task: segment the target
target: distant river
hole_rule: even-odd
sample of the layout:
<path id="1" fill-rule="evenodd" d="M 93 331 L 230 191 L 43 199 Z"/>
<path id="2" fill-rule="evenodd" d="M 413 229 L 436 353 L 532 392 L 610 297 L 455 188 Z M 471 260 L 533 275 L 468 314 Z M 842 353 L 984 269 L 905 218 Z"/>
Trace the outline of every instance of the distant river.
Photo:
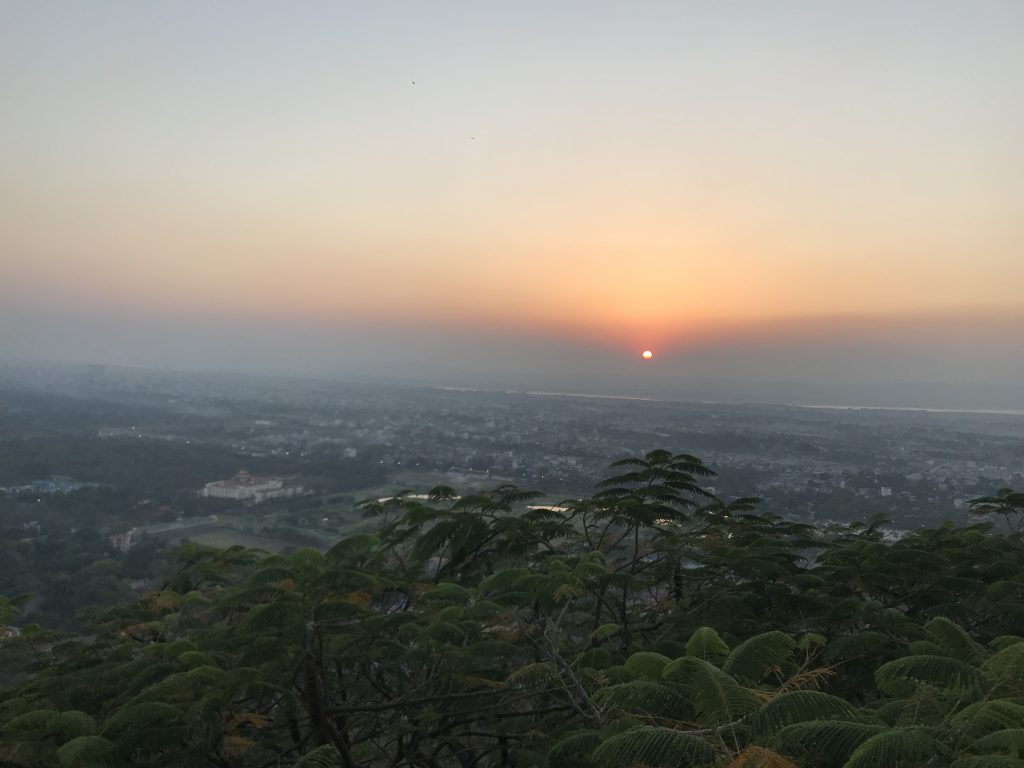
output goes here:
<path id="1" fill-rule="evenodd" d="M 830 405 L 791 403 L 789 405 L 806 408 L 840 410 L 876 410 L 912 412 L 963 414 L 1009 415 L 1024 416 L 1024 410 L 1000 409 L 937 408 L 900 406 L 874 406 L 852 405 Z"/>
<path id="2" fill-rule="evenodd" d="M 433 389 L 448 391 L 475 392 L 490 392 L 536 396 L 548 396 L 652 402 L 697 402 L 707 405 L 736 405 L 741 404 L 764 405 L 780 405 L 813 409 L 836 410 L 861 410 L 960 414 L 1001 415 L 1024 416 L 1024 410 L 1012 409 L 933 408 L 929 407 L 849 405 L 793 403 L 777 403 L 746 401 L 741 402 L 710 401 L 688 401 L 638 396 L 552 391 L 493 389 L 473 387 L 434 386 Z"/>

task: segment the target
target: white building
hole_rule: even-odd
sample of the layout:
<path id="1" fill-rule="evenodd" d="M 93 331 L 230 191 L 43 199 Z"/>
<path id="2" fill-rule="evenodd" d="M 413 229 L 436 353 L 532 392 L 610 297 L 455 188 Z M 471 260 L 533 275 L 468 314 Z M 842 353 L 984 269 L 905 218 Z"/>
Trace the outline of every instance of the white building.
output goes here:
<path id="1" fill-rule="evenodd" d="M 141 535 L 138 529 L 134 527 L 126 532 L 114 534 L 109 537 L 112 546 L 119 551 L 126 552 L 139 542 Z"/>
<path id="2" fill-rule="evenodd" d="M 880 495 L 883 497 L 891 497 L 893 492 L 893 488 L 883 486 L 880 490 Z"/>
<path id="3" fill-rule="evenodd" d="M 222 498 L 240 501 L 246 501 L 250 500 L 256 503 L 275 498 L 289 498 L 302 492 L 301 486 L 285 486 L 284 480 L 278 478 L 254 476 L 243 470 L 231 479 L 211 482 L 206 484 L 200 495 L 209 498 Z"/>

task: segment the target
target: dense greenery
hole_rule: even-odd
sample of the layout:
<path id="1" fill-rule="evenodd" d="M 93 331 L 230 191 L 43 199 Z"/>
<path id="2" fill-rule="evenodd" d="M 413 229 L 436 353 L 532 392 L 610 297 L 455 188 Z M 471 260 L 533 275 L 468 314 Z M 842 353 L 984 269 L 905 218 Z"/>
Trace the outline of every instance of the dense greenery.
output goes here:
<path id="1" fill-rule="evenodd" d="M 123 601 L 133 596 L 132 583 L 142 583 L 163 568 L 163 543 L 156 539 L 144 539 L 139 546 L 125 553 L 114 551 L 107 537 L 90 528 L 73 531 L 67 529 L 42 536 L 14 527 L 0 527 L 0 594 L 15 595 L 29 594 L 20 616 L 25 620 L 65 630 L 81 629 L 87 622 L 82 614 L 87 608 Z"/>
<path id="2" fill-rule="evenodd" d="M 825 531 L 756 513 L 757 499 L 717 500 L 700 485 L 715 474 L 695 457 L 658 451 L 619 463 L 595 495 L 553 508 L 529 506 L 532 495 L 509 486 L 462 498 L 446 487 L 364 506 L 380 528 L 341 541 L 325 554 L 310 549 L 276 557 L 238 547 L 222 551 L 185 544 L 159 592 L 94 611 L 89 635 L 63 638 L 33 626 L 0 645 L 8 665 L 20 664 L 23 676 L 0 704 L 1 766 L 266 766 L 424 766 L 727 766 L 1024 768 L 1024 637 L 1024 547 L 1019 534 L 997 534 L 989 524 L 921 530 L 893 543 L 884 540 L 877 521 Z M 1018 497 L 1007 491 L 979 502 L 979 509 L 1016 519 Z M 4 601 L 0 608 L 10 621 L 17 607 Z"/>
<path id="3" fill-rule="evenodd" d="M 243 469 L 254 473 L 301 477 L 306 485 L 333 491 L 363 488 L 381 481 L 385 475 L 375 459 L 379 452 L 367 450 L 357 459 L 342 458 L 330 453 L 299 456 L 255 456 L 228 450 L 221 446 L 150 439 L 111 438 L 75 435 L 0 439 L 0 486 L 24 484 L 56 474 L 72 476 L 76 480 L 110 485 L 124 492 L 147 496 L 165 502 L 182 502 L 209 481 L 232 476 Z"/>

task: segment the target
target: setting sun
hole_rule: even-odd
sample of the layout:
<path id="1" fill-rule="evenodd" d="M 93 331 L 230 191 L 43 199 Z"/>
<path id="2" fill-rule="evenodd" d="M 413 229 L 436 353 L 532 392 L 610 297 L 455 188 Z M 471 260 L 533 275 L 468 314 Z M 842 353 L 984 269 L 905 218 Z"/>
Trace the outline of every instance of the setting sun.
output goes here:
<path id="1" fill-rule="evenodd" d="M 647 350 L 642 353 L 642 358 L 645 360 L 651 360 L 654 356 L 652 351 L 648 350 Z"/>

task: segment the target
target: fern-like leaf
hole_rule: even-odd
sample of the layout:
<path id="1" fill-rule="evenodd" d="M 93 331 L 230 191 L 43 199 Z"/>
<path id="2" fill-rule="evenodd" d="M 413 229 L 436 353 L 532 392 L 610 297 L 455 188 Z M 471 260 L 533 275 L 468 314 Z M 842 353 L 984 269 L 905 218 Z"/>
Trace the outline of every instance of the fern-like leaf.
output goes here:
<path id="1" fill-rule="evenodd" d="M 69 768 L 100 768 L 107 765 L 110 759 L 116 750 L 116 745 L 107 739 L 96 735 L 83 735 L 68 741 L 59 748 L 56 753 L 58 760 L 62 766 Z"/>
<path id="2" fill-rule="evenodd" d="M 922 728 L 899 728 L 877 734 L 869 738 L 856 748 L 843 768 L 878 768 L 882 766 L 895 766 L 907 763 L 922 762 L 943 755 L 947 749 L 927 730 Z"/>
<path id="3" fill-rule="evenodd" d="M 956 706 L 954 699 L 960 695 L 958 693 L 929 685 L 920 684 L 905 698 L 892 703 L 897 705 L 891 709 L 891 725 L 905 727 L 929 725 L 934 726 L 942 722 Z"/>
<path id="4" fill-rule="evenodd" d="M 1024 643 L 1017 643 L 1006 646 L 982 664 L 982 670 L 986 677 L 993 682 L 1005 685 L 1011 684 L 1024 685 Z"/>
<path id="5" fill-rule="evenodd" d="M 993 639 L 990 643 L 991 647 L 998 651 L 1000 651 L 1010 646 L 1020 643 L 1024 643 L 1024 638 L 1016 635 L 1002 635 Z"/>
<path id="6" fill-rule="evenodd" d="M 799 759 L 810 756 L 818 757 L 827 756 L 831 759 L 830 765 L 842 765 L 849 756 L 864 742 L 871 737 L 889 730 L 886 726 L 855 722 L 833 721 L 812 721 L 787 726 L 777 733 L 773 743 L 782 753 Z"/>
<path id="7" fill-rule="evenodd" d="M 52 733 L 61 714 L 54 710 L 36 710 L 13 718 L 2 726 L 2 732 L 16 739 L 30 741 L 40 740 Z"/>
<path id="8" fill-rule="evenodd" d="M 79 711 L 64 711 L 54 720 L 53 729 L 59 736 L 61 740 L 70 740 L 82 736 L 94 735 L 98 729 L 93 718 L 85 712 Z"/>
<path id="9" fill-rule="evenodd" d="M 1019 758 L 1024 758 L 1024 728 L 1012 728 L 997 731 L 981 737 L 974 742 L 972 749 L 979 752 L 1001 752 Z"/>
<path id="10" fill-rule="evenodd" d="M 661 717 L 678 719 L 686 712 L 687 700 L 678 690 L 671 686 L 644 680 L 634 680 L 629 682 L 606 687 L 598 691 L 593 698 L 600 702 L 612 705 L 626 712 Z"/>
<path id="11" fill-rule="evenodd" d="M 699 628 L 693 632 L 686 644 L 686 654 L 719 665 L 729 653 L 729 647 L 713 628 L 704 626 Z"/>
<path id="12" fill-rule="evenodd" d="M 654 727 L 637 727 L 612 737 L 601 743 L 593 752 L 593 760 L 598 768 L 621 768 L 625 766 L 642 765 L 651 768 L 695 768 L 712 764 L 716 757 L 714 749 L 705 741 L 697 737 L 666 728 Z"/>
<path id="13" fill-rule="evenodd" d="M 524 666 L 514 671 L 508 676 L 507 681 L 510 685 L 523 688 L 539 687 L 559 677 L 558 667 L 552 662 L 539 662 Z"/>
<path id="14" fill-rule="evenodd" d="M 624 665 L 629 672 L 637 678 L 652 680 L 657 680 L 661 678 L 662 670 L 672 660 L 662 654 L 646 651 L 633 653 L 626 661 Z"/>
<path id="15" fill-rule="evenodd" d="M 796 723 L 827 720 L 854 721 L 858 719 L 856 709 L 843 699 L 822 692 L 805 690 L 796 690 L 779 695 L 758 711 L 751 721 L 755 733 L 762 736 L 771 735 L 785 727 Z"/>
<path id="16" fill-rule="evenodd" d="M 590 638 L 593 641 L 599 641 L 615 635 L 622 631 L 622 627 L 620 624 L 612 623 L 607 623 L 600 626 L 591 633 Z"/>
<path id="17" fill-rule="evenodd" d="M 955 623 L 941 616 L 936 616 L 925 624 L 924 628 L 938 646 L 948 655 L 960 661 L 971 664 L 978 662 L 983 652 L 980 645 L 974 641 L 966 631 Z"/>
<path id="18" fill-rule="evenodd" d="M 952 723 L 964 728 L 970 735 L 976 737 L 1002 730 L 1020 728 L 1024 728 L 1024 705 L 1005 700 L 988 700 L 974 703 L 966 707 L 951 718 Z"/>
<path id="19" fill-rule="evenodd" d="M 688 656 L 672 661 L 662 671 L 662 679 L 674 684 L 684 691 L 700 722 L 709 725 L 729 722 L 752 712 L 760 705 L 757 698 L 751 691 L 743 687 L 730 675 L 706 661 Z"/>
<path id="20" fill-rule="evenodd" d="M 586 730 L 572 733 L 565 736 L 553 745 L 547 752 L 548 764 L 553 768 L 557 768 L 567 761 L 579 760 L 588 758 L 601 741 L 601 735 L 598 731 Z"/>
<path id="21" fill-rule="evenodd" d="M 827 645 L 823 653 L 823 660 L 828 663 L 851 660 L 873 655 L 880 653 L 893 643 L 892 637 L 882 632 L 866 631 L 834 640 Z"/>
<path id="22" fill-rule="evenodd" d="M 925 683 L 941 688 L 969 691 L 978 688 L 980 684 L 980 674 L 978 670 L 954 658 L 931 655 L 901 657 L 879 667 L 875 674 L 876 685 L 881 692 L 888 695 L 899 696 L 907 695 L 917 683 Z"/>
<path id="23" fill-rule="evenodd" d="M 738 679 L 754 683 L 760 682 L 769 671 L 780 667 L 789 660 L 795 647 L 794 640 L 782 632 L 772 631 L 754 636 L 743 642 L 730 653 L 721 668 Z"/>
<path id="24" fill-rule="evenodd" d="M 157 752 L 164 746 L 177 742 L 181 726 L 181 715 L 176 708 L 168 704 L 157 702 L 145 702 L 127 706 L 115 713 L 105 724 L 103 735 L 118 744 L 119 748 L 129 754 L 142 750 Z"/>

